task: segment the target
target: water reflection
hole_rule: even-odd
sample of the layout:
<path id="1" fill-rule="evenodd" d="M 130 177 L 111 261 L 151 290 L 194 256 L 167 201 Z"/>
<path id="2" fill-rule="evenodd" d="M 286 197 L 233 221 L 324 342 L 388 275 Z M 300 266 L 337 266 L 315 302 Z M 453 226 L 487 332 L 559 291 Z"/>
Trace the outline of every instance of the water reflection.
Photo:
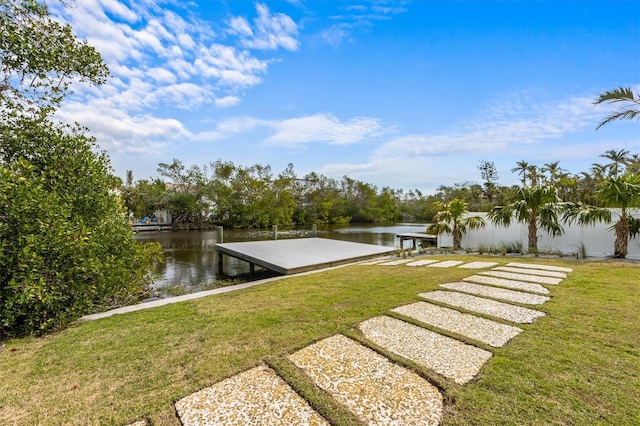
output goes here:
<path id="1" fill-rule="evenodd" d="M 249 276 L 249 263 L 227 256 L 223 257 L 223 270 L 229 276 L 221 277 L 216 274 L 217 260 L 215 245 L 218 241 L 218 231 L 182 231 L 178 232 L 145 232 L 137 234 L 135 238 L 140 241 L 156 241 L 162 245 L 165 255 L 165 263 L 158 265 L 159 280 L 155 284 L 160 298 L 185 292 L 189 293 L 222 285 L 221 280 L 230 277 L 238 277 L 243 280 L 258 279 L 272 275 L 267 271 L 263 271 L 256 267 L 256 274 Z M 410 232 L 424 232 L 426 224 L 409 224 L 365 225 L 325 225 L 317 227 L 317 237 L 326 238 L 392 247 L 398 247 L 396 234 Z M 267 240 L 274 238 L 271 230 L 224 229 L 224 242 Z M 278 228 L 278 239 L 313 237 L 312 229 Z M 171 293 L 167 294 L 164 290 L 171 288 Z"/>

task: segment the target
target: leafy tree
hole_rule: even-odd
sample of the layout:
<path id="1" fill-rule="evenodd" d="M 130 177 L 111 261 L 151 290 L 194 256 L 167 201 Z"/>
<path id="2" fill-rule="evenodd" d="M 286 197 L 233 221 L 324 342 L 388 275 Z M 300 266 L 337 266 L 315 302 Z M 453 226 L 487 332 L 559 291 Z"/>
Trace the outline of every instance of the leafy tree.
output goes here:
<path id="1" fill-rule="evenodd" d="M 485 189 L 484 193 L 490 203 L 493 201 L 493 195 L 495 191 L 496 187 L 496 183 L 498 179 L 498 174 L 494 162 L 490 161 L 481 160 L 479 163 L 478 168 L 480 170 L 482 179 L 484 180 L 484 185 Z"/>
<path id="2" fill-rule="evenodd" d="M 454 199 L 448 203 L 437 203 L 438 211 L 434 217 L 435 223 L 431 225 L 427 228 L 427 232 L 437 234 L 445 233 L 452 234 L 454 249 L 460 249 L 462 237 L 467 231 L 467 229 L 479 229 L 485 227 L 485 222 L 483 218 L 479 216 L 468 216 L 467 204 L 463 201 L 459 199 Z"/>
<path id="3" fill-rule="evenodd" d="M 601 127 L 613 121 L 620 120 L 640 120 L 640 94 L 635 93 L 630 87 L 620 87 L 615 89 L 601 93 L 598 98 L 594 103 L 596 105 L 604 103 L 615 104 L 621 103 L 624 105 L 615 112 L 604 118 L 599 124 L 596 129 L 597 130 Z"/>
<path id="4" fill-rule="evenodd" d="M 518 222 L 526 223 L 528 227 L 528 252 L 537 254 L 538 229 L 542 229 L 554 236 L 562 235 L 564 231 L 559 222 L 564 206 L 558 196 L 555 188 L 550 186 L 523 187 L 516 188 L 506 205 L 494 207 L 488 214 L 489 219 L 494 223 L 501 226 L 509 226 L 514 219 Z"/>
<path id="5" fill-rule="evenodd" d="M 155 261 L 159 259 L 160 251 L 157 245 L 142 245 L 135 242 L 120 200 L 115 191 L 120 182 L 113 176 L 107 156 L 97 150 L 94 139 L 86 135 L 86 130 L 78 126 L 65 126 L 51 120 L 51 115 L 68 90 L 71 82 L 81 80 L 101 85 L 108 73 L 97 52 L 84 42 L 76 39 L 69 26 L 60 24 L 51 18 L 44 3 L 36 1 L 0 0 L 0 315 L 0 339 L 52 330 L 83 314 L 135 301 L 148 289 Z"/>
<path id="6" fill-rule="evenodd" d="M 624 258 L 627 254 L 629 238 L 640 233 L 640 219 L 635 218 L 631 215 L 632 211 L 640 209 L 640 175 L 636 174 L 634 167 L 624 168 L 629 163 L 626 150 L 615 151 L 611 150 L 601 156 L 612 160 L 611 164 L 597 168 L 598 171 L 606 170 L 609 174 L 605 177 L 601 173 L 596 184 L 595 196 L 599 207 L 582 202 L 570 203 L 564 219 L 582 225 L 592 225 L 599 222 L 606 223 L 612 223 L 616 215 L 615 224 L 610 228 L 615 232 L 614 257 Z M 614 212 L 609 208 L 620 208 L 619 214 Z"/>

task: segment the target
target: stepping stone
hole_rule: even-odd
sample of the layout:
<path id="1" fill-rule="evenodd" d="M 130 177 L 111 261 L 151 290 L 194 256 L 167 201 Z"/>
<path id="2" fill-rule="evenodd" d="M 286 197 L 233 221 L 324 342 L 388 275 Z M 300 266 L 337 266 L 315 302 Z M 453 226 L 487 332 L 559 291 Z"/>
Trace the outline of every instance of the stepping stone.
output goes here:
<path id="1" fill-rule="evenodd" d="M 512 338 L 524 330 L 514 326 L 503 324 L 473 315 L 464 313 L 451 309 L 435 305 L 425 302 L 417 302 L 412 304 L 402 306 L 392 309 L 393 312 L 410 317 L 420 322 L 476 340 L 494 347 L 502 347 Z"/>
<path id="2" fill-rule="evenodd" d="M 404 264 L 411 261 L 411 259 L 402 259 L 398 260 L 390 261 L 382 263 L 377 263 L 377 265 L 382 266 L 392 266 Z"/>
<path id="3" fill-rule="evenodd" d="M 465 262 L 461 261 L 458 261 L 450 260 L 448 261 L 444 261 L 427 265 L 429 267 L 436 267 L 445 268 L 454 267 L 460 265 Z"/>
<path id="4" fill-rule="evenodd" d="M 415 267 L 423 266 L 438 262 L 440 261 L 434 259 L 430 259 L 428 260 L 420 260 L 412 262 L 406 264 L 406 266 L 410 266 Z"/>
<path id="5" fill-rule="evenodd" d="M 561 272 L 549 271 L 532 269 L 520 268 L 504 266 L 493 268 L 494 271 L 501 271 L 521 274 L 525 274 L 542 276 L 560 278 L 567 278 L 567 273 Z"/>
<path id="6" fill-rule="evenodd" d="M 378 316 L 365 321 L 359 324 L 359 328 L 368 340 L 396 354 L 406 358 L 422 366 L 432 370 L 450 379 L 459 384 L 464 384 L 473 379 L 479 372 L 482 367 L 491 357 L 492 353 L 415 325 L 387 316 Z"/>
<path id="7" fill-rule="evenodd" d="M 510 262 L 505 266 L 510 266 L 523 268 L 534 269 L 545 270 L 549 271 L 564 272 L 568 273 L 573 271 L 573 269 L 564 267 L 552 266 L 548 265 L 532 264 L 526 263 Z"/>
<path id="8" fill-rule="evenodd" d="M 476 262 L 472 262 L 462 265 L 458 266 L 458 268 L 473 269 L 479 269 L 492 267 L 498 264 L 497 262 L 488 262 L 474 261 Z"/>
<path id="9" fill-rule="evenodd" d="M 504 300 L 523 304 L 540 305 L 548 301 L 550 298 L 546 296 L 537 295 L 511 290 L 471 283 L 461 282 L 454 283 L 449 283 L 439 285 L 444 288 L 491 298 Z"/>
<path id="10" fill-rule="evenodd" d="M 421 293 L 420 296 L 428 300 L 439 302 L 452 306 L 457 307 L 517 323 L 532 323 L 536 319 L 545 316 L 544 312 L 530 309 L 492 300 L 470 295 L 454 292 L 436 290 L 428 293 Z"/>
<path id="11" fill-rule="evenodd" d="M 514 280 L 525 281 L 543 284 L 551 284 L 556 285 L 561 283 L 562 279 L 560 278 L 545 277 L 527 274 L 520 274 L 507 272 L 497 271 L 482 271 L 481 274 L 484 275 Z"/>
<path id="12" fill-rule="evenodd" d="M 369 261 L 361 263 L 359 263 L 359 265 L 368 266 L 376 265 L 381 263 L 382 262 L 388 261 L 388 259 L 379 259 L 377 260 Z"/>
<path id="13" fill-rule="evenodd" d="M 481 275 L 474 275 L 469 277 L 463 278 L 463 281 L 473 282 L 481 284 L 484 284 L 513 289 L 545 294 L 549 293 L 548 289 L 539 284 L 505 279 Z"/>
<path id="14" fill-rule="evenodd" d="M 265 366 L 259 366 L 229 378 L 177 401 L 175 405 L 179 417 L 183 426 L 198 425 L 239 424 L 248 425 L 272 425 L 279 424 L 330 425 L 297 394 L 272 370 Z"/>
<path id="15" fill-rule="evenodd" d="M 335 335 L 304 348 L 289 356 L 290 360 L 301 369 L 321 388 L 366 424 L 393 425 L 436 425 L 440 423 L 443 413 L 443 399 L 437 388 L 415 373 L 393 363 L 383 356 L 342 335 Z"/>

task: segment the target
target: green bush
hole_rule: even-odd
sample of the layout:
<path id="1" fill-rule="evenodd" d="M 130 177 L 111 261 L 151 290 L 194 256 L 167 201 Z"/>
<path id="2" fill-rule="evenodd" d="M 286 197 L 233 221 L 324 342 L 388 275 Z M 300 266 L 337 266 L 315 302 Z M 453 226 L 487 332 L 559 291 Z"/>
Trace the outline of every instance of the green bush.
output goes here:
<path id="1" fill-rule="evenodd" d="M 65 129 L 48 122 L 22 118 L 7 125 L 0 126 L 0 136 L 3 143 L 0 152 L 0 339 L 53 330 L 84 314 L 133 302 L 146 292 L 151 282 L 154 261 L 160 260 L 161 252 L 157 245 L 142 245 L 134 241 L 118 196 L 112 190 L 114 183 L 105 157 L 92 151 L 93 141 L 76 129 Z"/>

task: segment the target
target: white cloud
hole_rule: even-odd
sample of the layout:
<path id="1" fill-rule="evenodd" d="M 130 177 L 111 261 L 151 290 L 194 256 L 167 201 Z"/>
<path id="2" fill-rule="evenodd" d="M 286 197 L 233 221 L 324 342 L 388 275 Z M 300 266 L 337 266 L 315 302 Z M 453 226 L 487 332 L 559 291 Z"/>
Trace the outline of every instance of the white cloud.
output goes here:
<path id="1" fill-rule="evenodd" d="M 226 97 L 219 98 L 215 100 L 215 105 L 221 108 L 227 108 L 235 106 L 239 104 L 240 103 L 240 99 L 236 96 L 224 96 Z"/>
<path id="2" fill-rule="evenodd" d="M 490 108 L 486 116 L 444 134 L 411 134 L 395 138 L 382 145 L 376 152 L 376 156 L 383 158 L 391 155 L 398 156 L 437 155 L 454 153 L 485 152 L 498 152 L 518 146 L 538 143 L 544 140 L 560 137 L 593 124 L 602 111 L 592 105 L 591 97 L 577 97 L 564 101 L 537 104 L 530 100 L 517 95 Z"/>
<path id="3" fill-rule="evenodd" d="M 258 15 L 253 21 L 255 29 L 252 29 L 247 20 L 241 17 L 233 17 L 230 21 L 230 32 L 240 36 L 242 45 L 247 48 L 265 50 L 275 50 L 281 47 L 287 50 L 296 51 L 300 45 L 297 39 L 297 26 L 293 20 L 287 15 L 280 13 L 273 14 L 265 4 L 257 3 L 256 8 Z"/>
<path id="4" fill-rule="evenodd" d="M 378 120 L 372 118 L 358 117 L 346 121 L 342 121 L 330 114 L 317 114 L 309 116 L 292 118 L 268 124 L 275 131 L 265 142 L 275 145 L 292 146 L 315 142 L 323 142 L 339 145 L 359 143 L 365 140 L 379 137 L 384 133 L 384 129 Z"/>

